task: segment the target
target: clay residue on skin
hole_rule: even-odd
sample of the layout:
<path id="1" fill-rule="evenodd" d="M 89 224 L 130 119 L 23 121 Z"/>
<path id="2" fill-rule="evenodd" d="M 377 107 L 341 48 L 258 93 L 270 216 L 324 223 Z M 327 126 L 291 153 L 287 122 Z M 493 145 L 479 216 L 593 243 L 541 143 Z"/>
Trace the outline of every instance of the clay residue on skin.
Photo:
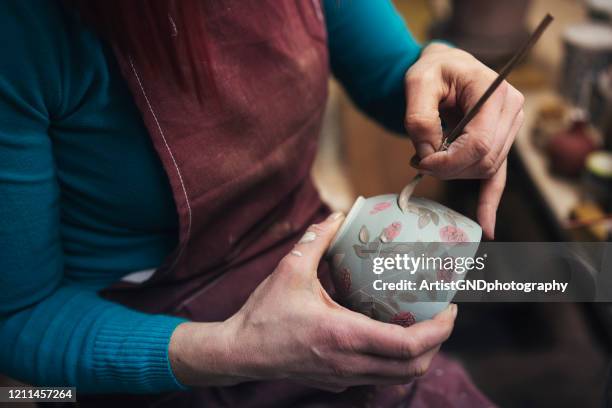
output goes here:
<path id="1" fill-rule="evenodd" d="M 292 250 L 290 253 L 293 255 L 300 257 L 304 256 L 303 255 L 302 252 L 296 250 Z"/>
<path id="2" fill-rule="evenodd" d="M 313 241 L 315 240 L 317 236 L 315 232 L 311 231 L 307 231 L 298 242 L 300 244 L 308 243 Z"/>
<path id="3" fill-rule="evenodd" d="M 336 212 L 334 212 L 331 216 L 332 220 L 337 220 L 344 216 L 344 214 L 340 211 Z"/>

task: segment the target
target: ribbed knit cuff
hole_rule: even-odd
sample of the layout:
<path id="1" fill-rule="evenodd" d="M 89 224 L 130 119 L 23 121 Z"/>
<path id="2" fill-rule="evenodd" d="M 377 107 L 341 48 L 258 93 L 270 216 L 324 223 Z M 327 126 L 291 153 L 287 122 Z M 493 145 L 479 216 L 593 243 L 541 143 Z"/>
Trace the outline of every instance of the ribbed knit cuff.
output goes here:
<path id="1" fill-rule="evenodd" d="M 129 310 L 122 310 L 119 314 L 115 310 L 107 314 L 107 319 L 98 327 L 92 352 L 92 365 L 96 373 L 95 378 L 97 390 L 103 390 L 107 385 L 119 383 L 125 392 L 134 393 L 157 393 L 165 391 L 180 390 L 187 389 L 176 378 L 171 368 L 168 353 L 169 342 L 173 332 L 178 325 L 186 321 L 185 319 L 162 315 L 149 315 Z"/>

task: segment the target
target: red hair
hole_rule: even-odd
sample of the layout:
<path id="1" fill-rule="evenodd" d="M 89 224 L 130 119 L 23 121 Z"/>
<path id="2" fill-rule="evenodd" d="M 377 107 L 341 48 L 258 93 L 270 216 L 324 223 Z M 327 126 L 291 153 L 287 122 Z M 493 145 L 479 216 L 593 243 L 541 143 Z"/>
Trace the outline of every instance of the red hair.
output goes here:
<path id="1" fill-rule="evenodd" d="M 193 91 L 201 103 L 204 95 L 215 91 L 209 51 L 205 41 L 206 35 L 204 21 L 203 0 L 67 0 L 70 5 L 76 8 L 80 15 L 102 38 L 116 47 L 123 53 L 130 56 L 134 61 L 147 67 L 161 78 L 167 78 L 186 92 Z"/>

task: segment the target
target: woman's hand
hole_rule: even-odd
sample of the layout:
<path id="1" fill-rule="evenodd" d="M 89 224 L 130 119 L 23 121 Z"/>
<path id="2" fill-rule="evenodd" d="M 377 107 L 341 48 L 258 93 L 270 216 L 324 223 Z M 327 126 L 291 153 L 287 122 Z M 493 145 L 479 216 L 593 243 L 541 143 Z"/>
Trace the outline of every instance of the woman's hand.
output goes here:
<path id="1" fill-rule="evenodd" d="M 242 381 L 288 379 L 310 386 L 332 391 L 340 391 L 350 386 L 369 384 L 395 384 L 406 383 L 426 372 L 441 343 L 448 338 L 452 330 L 456 313 L 456 305 L 452 305 L 433 319 L 405 328 L 395 325 L 378 322 L 340 306 L 331 299 L 320 284 L 316 271 L 320 260 L 342 220 L 342 215 L 331 216 L 321 224 L 311 226 L 292 252 L 283 259 L 273 273 L 259 285 L 239 312 L 223 323 L 187 323 L 179 325 L 172 338 L 170 346 L 171 363 L 178 379 L 184 384 L 195 386 L 236 384 Z"/>
<path id="2" fill-rule="evenodd" d="M 496 213 L 506 183 L 506 156 L 523 122 L 523 106 L 524 98 L 521 93 L 504 81 L 464 130 L 463 134 L 452 143 L 446 152 L 436 152 L 443 139 L 441 118 L 449 131 L 477 101 L 498 75 L 465 51 L 434 43 L 424 49 L 421 57 L 408 71 L 405 77 L 407 102 L 406 129 L 415 146 L 418 158 L 412 164 L 422 172 L 442 179 L 473 178 L 485 179 L 482 185 L 477 216 L 486 236 L 493 239 Z"/>

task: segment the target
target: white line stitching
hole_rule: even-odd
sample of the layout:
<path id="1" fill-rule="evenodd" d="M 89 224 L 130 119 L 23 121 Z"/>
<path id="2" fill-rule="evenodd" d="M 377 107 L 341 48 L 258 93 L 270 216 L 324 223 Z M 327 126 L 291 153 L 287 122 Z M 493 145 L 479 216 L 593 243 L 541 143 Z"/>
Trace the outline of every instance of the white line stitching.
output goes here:
<path id="1" fill-rule="evenodd" d="M 169 14 L 168 13 L 168 18 L 171 25 L 171 36 L 173 37 L 177 37 L 178 35 L 178 31 L 175 23 L 171 15 Z"/>
<path id="2" fill-rule="evenodd" d="M 171 269 L 175 266 L 183 251 L 190 236 L 192 220 L 192 212 L 188 196 L 182 176 L 182 175 L 171 149 L 168 144 L 163 131 L 156 115 L 153 109 L 134 64 L 131 56 L 128 56 L 129 62 L 148 107 L 154 119 L 165 146 L 168 151 L 177 172 L 185 198 L 188 211 L 188 223 L 186 237 L 185 241 L 181 247 L 174 261 L 169 269 Z"/>
<path id="3" fill-rule="evenodd" d="M 321 8 L 320 0 L 311 0 L 313 6 L 315 10 L 315 13 L 319 21 L 324 21 L 324 16 L 322 11 Z"/>

